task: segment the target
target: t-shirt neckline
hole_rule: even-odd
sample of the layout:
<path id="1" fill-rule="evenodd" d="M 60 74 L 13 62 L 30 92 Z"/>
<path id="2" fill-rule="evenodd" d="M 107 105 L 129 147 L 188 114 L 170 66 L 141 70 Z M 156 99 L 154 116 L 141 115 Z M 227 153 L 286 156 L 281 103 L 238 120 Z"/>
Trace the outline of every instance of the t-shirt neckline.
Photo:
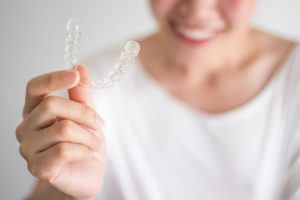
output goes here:
<path id="1" fill-rule="evenodd" d="M 197 117 L 202 120 L 213 122 L 224 122 L 241 119 L 241 116 L 246 116 L 262 108 L 263 105 L 268 102 L 269 98 L 272 94 L 273 90 L 272 89 L 277 81 L 283 76 L 288 69 L 287 69 L 296 52 L 299 50 L 300 45 L 294 45 L 285 59 L 282 63 L 282 65 L 279 70 L 277 70 L 268 82 L 259 92 L 255 97 L 240 106 L 221 113 L 216 113 L 216 114 L 194 109 L 192 107 L 173 96 L 163 89 L 160 85 L 143 67 L 141 62 L 138 57 L 135 61 L 136 65 L 136 74 L 148 87 L 154 94 L 167 99 L 170 103 L 175 105 L 179 108 L 191 113 Z"/>

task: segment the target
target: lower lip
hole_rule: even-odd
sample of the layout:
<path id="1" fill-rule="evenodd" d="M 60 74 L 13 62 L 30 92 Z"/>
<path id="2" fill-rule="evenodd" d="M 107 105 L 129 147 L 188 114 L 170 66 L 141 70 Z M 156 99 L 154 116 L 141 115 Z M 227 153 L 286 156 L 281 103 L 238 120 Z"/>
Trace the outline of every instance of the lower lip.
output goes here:
<path id="1" fill-rule="evenodd" d="M 201 46 L 207 44 L 214 39 L 213 38 L 213 37 L 207 39 L 201 40 L 196 40 L 189 38 L 185 36 L 179 32 L 172 26 L 172 29 L 175 34 L 176 37 L 183 43 L 190 46 Z"/>

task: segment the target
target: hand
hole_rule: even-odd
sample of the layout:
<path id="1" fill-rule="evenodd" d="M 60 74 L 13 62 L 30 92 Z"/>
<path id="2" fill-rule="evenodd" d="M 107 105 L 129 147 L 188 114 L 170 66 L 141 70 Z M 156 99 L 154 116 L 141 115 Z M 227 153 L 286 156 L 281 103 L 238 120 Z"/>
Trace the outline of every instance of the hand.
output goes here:
<path id="1" fill-rule="evenodd" d="M 54 72 L 40 76 L 34 78 L 28 82 L 26 94 L 26 101 L 23 112 L 23 120 L 18 127 L 16 131 L 17 138 L 20 143 L 20 153 L 26 159 L 29 171 L 35 176 L 41 180 L 46 181 L 59 191 L 76 199 L 95 197 L 101 190 L 103 182 L 106 165 L 106 158 L 104 138 L 102 132 L 103 121 L 94 110 L 90 88 L 78 83 L 88 83 L 89 79 L 87 68 L 78 64 L 77 70 L 69 70 Z M 48 96 L 50 93 L 61 89 L 68 89 L 70 100 L 53 96 Z"/>

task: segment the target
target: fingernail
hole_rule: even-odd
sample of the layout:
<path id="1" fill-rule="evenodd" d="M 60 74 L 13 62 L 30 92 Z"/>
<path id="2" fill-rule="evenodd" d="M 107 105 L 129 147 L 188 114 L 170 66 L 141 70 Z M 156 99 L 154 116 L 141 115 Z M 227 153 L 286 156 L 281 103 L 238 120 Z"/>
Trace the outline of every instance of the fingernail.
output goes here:
<path id="1" fill-rule="evenodd" d="M 74 81 L 76 78 L 75 74 L 68 71 L 66 73 L 65 71 L 64 78 L 65 83 L 69 83 L 67 84 L 74 82 Z"/>

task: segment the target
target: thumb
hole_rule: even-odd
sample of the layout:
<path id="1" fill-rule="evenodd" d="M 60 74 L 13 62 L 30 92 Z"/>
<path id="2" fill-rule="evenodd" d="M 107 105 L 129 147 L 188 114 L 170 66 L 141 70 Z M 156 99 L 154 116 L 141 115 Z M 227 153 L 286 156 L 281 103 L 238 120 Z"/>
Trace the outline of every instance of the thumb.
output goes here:
<path id="1" fill-rule="evenodd" d="M 70 99 L 75 101 L 83 103 L 93 108 L 92 96 L 92 92 L 90 87 L 89 87 L 91 79 L 90 81 L 90 78 L 89 73 L 87 67 L 83 65 L 77 65 L 76 67 L 76 71 L 78 71 L 80 77 L 80 81 L 78 85 L 68 90 L 69 96 Z"/>

